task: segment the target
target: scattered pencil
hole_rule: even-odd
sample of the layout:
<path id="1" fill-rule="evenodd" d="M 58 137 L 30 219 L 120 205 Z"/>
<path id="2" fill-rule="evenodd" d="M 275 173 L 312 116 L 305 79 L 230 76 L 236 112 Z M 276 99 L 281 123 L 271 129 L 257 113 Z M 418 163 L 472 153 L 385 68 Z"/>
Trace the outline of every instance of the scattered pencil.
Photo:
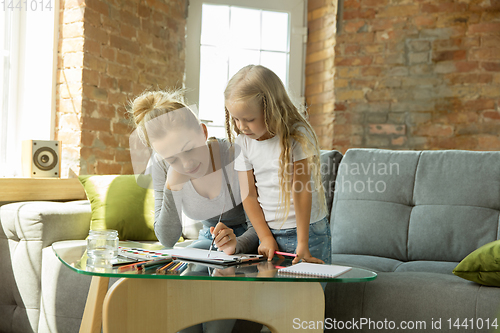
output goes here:
<path id="1" fill-rule="evenodd" d="M 173 270 L 172 274 L 181 274 L 187 267 L 188 263 L 182 263 L 182 264 Z"/>
<path id="2" fill-rule="evenodd" d="M 172 261 L 171 262 L 161 267 L 157 268 L 156 273 L 159 274 L 165 274 L 166 269 L 176 264 L 176 262 Z"/>
<path id="3" fill-rule="evenodd" d="M 153 260 L 141 263 L 137 263 L 136 266 L 137 267 L 142 267 L 153 266 L 167 263 L 172 261 L 172 259 L 170 258 L 166 259 L 161 259 Z"/>
<path id="4" fill-rule="evenodd" d="M 182 265 L 182 262 L 177 262 L 179 263 L 175 263 L 177 264 L 169 268 L 166 272 L 168 274 L 172 274 L 178 267 Z"/>
<path id="5" fill-rule="evenodd" d="M 136 267 L 136 265 L 146 263 L 149 261 L 144 261 L 142 262 L 134 263 L 126 265 L 120 266 L 118 269 L 118 271 L 122 271 L 130 269 L 135 269 Z"/>

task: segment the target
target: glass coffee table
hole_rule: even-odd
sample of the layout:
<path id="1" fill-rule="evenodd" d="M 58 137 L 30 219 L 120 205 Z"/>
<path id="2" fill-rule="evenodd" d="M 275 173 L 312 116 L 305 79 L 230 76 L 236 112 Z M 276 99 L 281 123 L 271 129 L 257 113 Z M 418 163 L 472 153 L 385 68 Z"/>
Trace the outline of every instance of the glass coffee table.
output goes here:
<path id="1" fill-rule="evenodd" d="M 156 274 L 155 268 L 142 271 L 124 270 L 114 267 L 107 261 L 97 262 L 86 257 L 86 240 L 56 242 L 51 246 L 62 263 L 77 273 L 91 275 L 92 279 L 82 320 L 80 332 L 100 332 L 102 323 L 103 332 L 175 332 L 199 323 L 215 320 L 237 318 L 261 323 L 265 325 L 273 332 L 289 332 L 294 330 L 294 320 L 312 322 L 324 321 L 325 302 L 323 288 L 319 282 L 364 282 L 376 279 L 377 273 L 355 267 L 336 278 L 277 275 L 278 267 L 291 266 L 291 260 L 275 258 L 270 262 L 266 261 L 227 267 L 210 265 L 187 261 L 187 268 L 180 274 Z M 135 242 L 119 242 L 122 247 L 137 247 L 153 250 L 162 249 L 161 245 Z M 108 289 L 109 277 L 120 279 Z"/>

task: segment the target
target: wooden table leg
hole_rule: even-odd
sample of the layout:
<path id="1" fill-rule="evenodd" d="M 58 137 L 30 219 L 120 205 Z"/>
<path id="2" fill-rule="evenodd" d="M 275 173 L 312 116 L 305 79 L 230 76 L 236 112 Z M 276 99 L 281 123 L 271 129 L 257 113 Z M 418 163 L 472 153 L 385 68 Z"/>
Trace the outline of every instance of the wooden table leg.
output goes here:
<path id="1" fill-rule="evenodd" d="M 320 283 L 314 282 L 215 281 L 199 280 L 121 279 L 111 287 L 104 301 L 103 312 L 103 333 L 175 332 L 199 323 L 215 320 L 239 318 L 261 323 L 267 326 L 273 332 L 288 333 L 306 327 L 309 332 L 323 332 L 325 302 L 323 290 Z"/>
<path id="2" fill-rule="evenodd" d="M 103 302 L 107 292 L 108 291 L 109 277 L 93 276 L 91 282 L 80 328 L 80 333 L 100 333 L 102 324 L 102 314 Z"/>

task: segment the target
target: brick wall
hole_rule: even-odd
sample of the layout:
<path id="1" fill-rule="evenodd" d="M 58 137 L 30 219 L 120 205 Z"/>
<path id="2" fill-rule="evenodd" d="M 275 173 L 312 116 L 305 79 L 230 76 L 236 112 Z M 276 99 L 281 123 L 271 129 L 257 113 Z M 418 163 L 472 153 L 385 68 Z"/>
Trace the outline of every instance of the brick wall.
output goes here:
<path id="1" fill-rule="evenodd" d="M 399 149 L 450 149 L 495 150 L 500 149 L 500 28 L 500 4 L 499 0 L 483 1 L 449 0 L 445 2 L 428 0 L 415 1 L 395 0 L 345 0 L 336 38 L 334 65 L 335 69 L 334 88 L 335 107 L 332 117 L 331 147 L 344 151 L 351 147 L 369 147 Z M 320 0 L 309 0 L 309 15 L 315 14 L 314 3 L 325 3 Z M 325 11 L 324 21 L 333 19 L 331 13 Z M 329 122 L 325 116 L 323 128 Z M 311 81 L 312 74 L 308 73 L 307 79 Z M 312 95 L 307 95 L 308 100 L 312 101 Z M 309 63 L 312 54 L 308 53 Z"/>
<path id="2" fill-rule="evenodd" d="M 129 174 L 133 173 L 128 146 L 128 139 L 132 129 L 125 113 L 125 107 L 128 101 L 146 89 L 182 86 L 184 77 L 184 65 L 186 14 L 187 1 L 183 0 L 85 0 L 61 0 L 57 82 L 56 127 L 55 137 L 63 142 L 63 174 Z"/>
<path id="3" fill-rule="evenodd" d="M 306 85 L 305 89 L 306 103 L 308 106 L 309 120 L 317 133 L 321 148 L 331 149 L 332 140 L 334 109 L 334 50 L 336 27 L 335 25 L 336 5 L 333 1 L 319 0 L 308 0 L 308 32 L 306 62 Z"/>

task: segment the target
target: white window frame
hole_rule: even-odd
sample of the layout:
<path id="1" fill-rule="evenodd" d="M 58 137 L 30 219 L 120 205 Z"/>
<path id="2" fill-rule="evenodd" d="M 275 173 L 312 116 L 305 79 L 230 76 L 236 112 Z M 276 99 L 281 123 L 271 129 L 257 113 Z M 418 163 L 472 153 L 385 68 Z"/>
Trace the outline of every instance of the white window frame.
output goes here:
<path id="1" fill-rule="evenodd" d="M 290 38 L 289 53 L 288 82 L 287 89 L 293 101 L 299 103 L 304 103 L 305 83 L 305 57 L 307 37 L 307 0 L 260 0 L 190 0 L 189 3 L 187 23 L 186 46 L 186 97 L 190 104 L 194 104 L 199 105 L 200 65 L 201 28 L 202 8 L 202 4 L 208 4 L 225 5 L 256 9 L 275 11 L 286 12 L 290 15 Z M 217 127 L 221 124 L 213 124 Z M 210 127 L 211 123 L 206 125 Z M 223 94 L 223 90 L 219 93 Z"/>
<path id="2" fill-rule="evenodd" d="M 55 130 L 56 88 L 56 81 L 59 21 L 59 1 L 51 0 L 52 10 L 33 10 L 21 8 L 9 9 L 11 17 L 10 54 L 4 56 L 2 47 L 2 61 L 8 61 L 10 69 L 9 77 L 5 79 L 3 70 L 1 74 L 1 84 L 8 82 L 7 100 L 4 104 L 3 89 L 0 98 L 0 121 L 5 122 L 0 133 L 0 177 L 22 177 L 21 153 L 22 140 L 53 140 Z M 2 34 L 4 23 L 2 19 Z"/>

